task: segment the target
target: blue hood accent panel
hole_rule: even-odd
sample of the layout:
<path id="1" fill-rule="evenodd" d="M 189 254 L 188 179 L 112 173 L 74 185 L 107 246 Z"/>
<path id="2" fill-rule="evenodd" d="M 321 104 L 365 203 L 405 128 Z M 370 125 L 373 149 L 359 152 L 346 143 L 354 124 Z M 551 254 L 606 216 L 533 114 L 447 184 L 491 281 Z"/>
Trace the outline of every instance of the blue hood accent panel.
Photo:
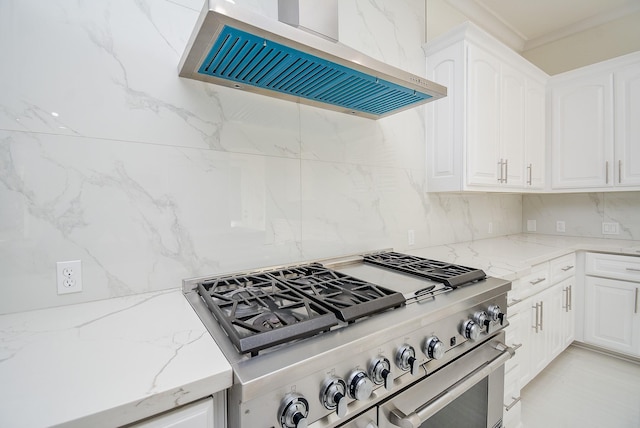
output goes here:
<path id="1" fill-rule="evenodd" d="M 198 69 L 199 73 L 236 82 L 238 86 L 247 85 L 279 92 L 292 96 L 342 107 L 355 112 L 361 112 L 376 116 L 383 116 L 393 111 L 424 103 L 431 95 L 398 85 L 301 51 L 225 25 L 218 36 L 205 59 Z"/>

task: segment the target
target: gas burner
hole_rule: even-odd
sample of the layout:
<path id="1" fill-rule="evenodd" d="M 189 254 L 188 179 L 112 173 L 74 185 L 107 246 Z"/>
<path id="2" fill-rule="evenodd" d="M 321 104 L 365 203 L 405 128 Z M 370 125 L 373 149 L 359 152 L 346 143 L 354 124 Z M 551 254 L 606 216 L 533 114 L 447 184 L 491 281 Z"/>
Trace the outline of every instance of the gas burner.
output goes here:
<path id="1" fill-rule="evenodd" d="M 296 323 L 299 320 L 291 313 L 283 311 L 276 311 L 272 312 L 267 312 L 260 315 L 255 318 L 252 322 L 253 326 L 262 329 L 267 330 L 271 330 L 279 328 L 285 325 L 288 325 Z"/>

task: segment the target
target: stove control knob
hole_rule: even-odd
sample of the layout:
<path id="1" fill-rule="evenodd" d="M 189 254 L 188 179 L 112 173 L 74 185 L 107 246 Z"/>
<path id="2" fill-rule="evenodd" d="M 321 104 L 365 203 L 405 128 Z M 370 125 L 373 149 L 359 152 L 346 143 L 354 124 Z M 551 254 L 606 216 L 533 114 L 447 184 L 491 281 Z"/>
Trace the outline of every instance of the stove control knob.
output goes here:
<path id="1" fill-rule="evenodd" d="M 307 428 L 307 418 L 309 410 L 309 406 L 307 401 L 301 394 L 290 393 L 282 400 L 279 411 L 279 416 L 280 424 L 282 428 Z"/>
<path id="2" fill-rule="evenodd" d="M 405 344 L 398 349 L 396 353 L 396 364 L 401 370 L 405 371 L 410 370 L 411 374 L 415 375 L 417 371 L 418 363 L 417 359 L 415 357 L 415 351 L 413 347 L 409 345 Z"/>
<path id="3" fill-rule="evenodd" d="M 336 410 L 337 417 L 345 417 L 347 411 L 346 383 L 343 379 L 335 377 L 330 377 L 323 384 L 320 395 L 320 401 L 323 403 L 324 407 L 330 410 Z"/>
<path id="4" fill-rule="evenodd" d="M 487 310 L 488 313 L 490 317 L 493 321 L 500 321 L 500 325 L 503 325 L 505 315 L 503 313 L 498 305 L 490 305 Z"/>
<path id="5" fill-rule="evenodd" d="M 359 400 L 365 400 L 369 398 L 373 390 L 373 384 L 365 372 L 361 370 L 354 370 L 350 375 L 347 381 L 348 389 L 348 393 L 350 397 Z"/>
<path id="6" fill-rule="evenodd" d="M 373 360 L 369 368 L 369 373 L 371 378 L 375 384 L 384 384 L 385 389 L 391 390 L 393 385 L 393 379 L 391 371 L 391 367 L 390 363 L 388 359 L 384 357 L 379 357 Z"/>
<path id="7" fill-rule="evenodd" d="M 489 316 L 485 311 L 479 311 L 475 313 L 474 314 L 473 319 L 480 327 L 481 328 L 486 328 L 486 332 L 489 333 L 489 329 L 491 322 L 491 320 Z"/>
<path id="8" fill-rule="evenodd" d="M 477 340 L 479 337 L 481 332 L 481 328 L 472 320 L 467 320 L 462 324 L 461 331 L 462 336 L 473 341 Z"/>
<path id="9" fill-rule="evenodd" d="M 430 336 L 426 341 L 424 347 L 424 352 L 429 358 L 434 359 L 440 359 L 444 356 L 445 350 L 445 345 L 440 341 L 438 337 L 434 336 Z"/>

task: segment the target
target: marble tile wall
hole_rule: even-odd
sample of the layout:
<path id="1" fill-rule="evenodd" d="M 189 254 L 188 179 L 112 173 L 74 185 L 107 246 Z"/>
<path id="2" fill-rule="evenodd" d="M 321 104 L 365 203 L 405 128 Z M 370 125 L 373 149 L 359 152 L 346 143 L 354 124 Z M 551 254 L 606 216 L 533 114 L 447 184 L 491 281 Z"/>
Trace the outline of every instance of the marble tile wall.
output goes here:
<path id="1" fill-rule="evenodd" d="M 536 220 L 536 233 L 558 235 L 579 236 L 618 239 L 640 240 L 640 192 L 608 192 L 606 193 L 550 194 L 538 195 L 523 195 L 522 207 L 523 211 L 523 230 L 527 231 L 527 219 Z M 619 223 L 619 235 L 603 234 L 602 222 Z M 556 232 L 556 221 L 565 221 L 565 233 Z"/>
<path id="2" fill-rule="evenodd" d="M 0 2 L 0 309 L 0 314 L 179 287 L 183 278 L 259 267 L 389 247 L 408 249 L 407 230 L 415 230 L 415 248 L 521 232 L 522 210 L 520 195 L 429 195 L 424 192 L 424 121 L 421 107 L 376 122 L 180 78 L 176 67 L 202 6 L 202 0 L 109 0 L 93 2 L 6 0 Z M 423 75 L 424 0 L 340 0 L 340 41 L 395 66 Z M 82 259 L 84 290 L 80 294 L 56 295 L 55 262 Z M 237 5 L 277 19 L 277 0 L 236 0 Z"/>

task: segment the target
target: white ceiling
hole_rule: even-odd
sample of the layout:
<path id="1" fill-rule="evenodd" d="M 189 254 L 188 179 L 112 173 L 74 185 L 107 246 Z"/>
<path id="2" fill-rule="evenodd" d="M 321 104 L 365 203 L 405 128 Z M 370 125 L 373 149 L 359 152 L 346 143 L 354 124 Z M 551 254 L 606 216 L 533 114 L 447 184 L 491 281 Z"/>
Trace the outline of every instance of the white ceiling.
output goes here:
<path id="1" fill-rule="evenodd" d="M 521 52 L 606 23 L 636 12 L 640 10 L 640 0 L 445 0 L 451 5 L 467 16 L 472 17 L 476 23 L 486 28 L 492 28 L 498 32 L 502 40 L 516 50 Z"/>

